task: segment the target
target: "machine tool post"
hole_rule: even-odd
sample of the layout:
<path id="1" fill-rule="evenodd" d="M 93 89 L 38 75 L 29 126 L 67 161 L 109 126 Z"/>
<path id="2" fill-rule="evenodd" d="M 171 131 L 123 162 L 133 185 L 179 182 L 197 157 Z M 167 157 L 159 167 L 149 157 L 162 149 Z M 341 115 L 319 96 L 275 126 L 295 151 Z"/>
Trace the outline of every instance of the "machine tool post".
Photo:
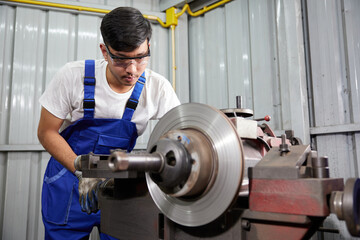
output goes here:
<path id="1" fill-rule="evenodd" d="M 164 161 L 162 155 L 158 153 L 154 153 L 130 154 L 125 152 L 119 151 L 114 151 L 110 156 L 108 161 L 108 165 L 111 170 L 116 171 L 126 171 L 131 170 L 149 172 L 160 172 L 163 167 Z"/>

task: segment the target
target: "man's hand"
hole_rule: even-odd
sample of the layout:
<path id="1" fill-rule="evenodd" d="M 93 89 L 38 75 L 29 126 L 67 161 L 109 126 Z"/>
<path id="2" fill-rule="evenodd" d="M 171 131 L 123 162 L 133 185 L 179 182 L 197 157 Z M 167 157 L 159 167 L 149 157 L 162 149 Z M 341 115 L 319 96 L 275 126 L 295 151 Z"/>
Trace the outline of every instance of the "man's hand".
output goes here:
<path id="1" fill-rule="evenodd" d="M 110 185 L 113 184 L 113 179 L 97 178 L 86 178 L 78 177 L 79 179 L 79 200 L 81 207 L 82 211 L 89 213 L 87 214 L 95 213 L 99 210 L 98 203 L 98 194 L 100 189 Z"/>

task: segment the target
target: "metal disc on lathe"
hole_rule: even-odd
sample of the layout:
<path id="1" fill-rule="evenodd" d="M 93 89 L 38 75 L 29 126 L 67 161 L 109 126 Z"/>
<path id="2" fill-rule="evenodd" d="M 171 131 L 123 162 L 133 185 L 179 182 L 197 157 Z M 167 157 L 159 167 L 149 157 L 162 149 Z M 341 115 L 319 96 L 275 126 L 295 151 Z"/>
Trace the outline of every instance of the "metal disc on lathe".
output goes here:
<path id="1" fill-rule="evenodd" d="M 172 197 L 164 193 L 152 180 L 148 172 L 146 178 L 149 191 L 156 205 L 164 214 L 167 217 L 178 224 L 186 226 L 200 226 L 211 222 L 223 214 L 230 206 L 237 197 L 240 189 L 244 170 L 244 159 L 242 145 L 241 141 L 236 132 L 235 128 L 227 117 L 223 113 L 216 109 L 207 105 L 195 103 L 190 103 L 178 106 L 167 113 L 157 124 L 152 133 L 148 144 L 148 148 L 157 142 L 161 136 L 171 130 L 180 129 L 196 129 L 206 135 L 213 144 L 214 153 L 217 169 L 214 180 L 210 189 L 203 195 L 196 198 L 178 198 Z"/>

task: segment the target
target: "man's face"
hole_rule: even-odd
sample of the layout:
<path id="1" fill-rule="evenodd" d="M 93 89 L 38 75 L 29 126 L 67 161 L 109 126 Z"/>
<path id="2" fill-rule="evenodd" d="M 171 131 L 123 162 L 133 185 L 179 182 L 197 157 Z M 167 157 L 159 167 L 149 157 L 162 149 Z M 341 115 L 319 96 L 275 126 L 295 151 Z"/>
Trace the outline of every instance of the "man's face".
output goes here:
<path id="1" fill-rule="evenodd" d="M 149 47 L 148 41 L 146 39 L 139 47 L 134 50 L 130 52 L 115 51 L 111 46 L 107 46 L 104 44 L 100 45 L 104 58 L 108 61 L 108 70 L 110 73 L 109 80 L 108 78 L 109 84 L 114 84 L 120 87 L 133 86 L 144 71 L 147 66 L 150 52 Z"/>

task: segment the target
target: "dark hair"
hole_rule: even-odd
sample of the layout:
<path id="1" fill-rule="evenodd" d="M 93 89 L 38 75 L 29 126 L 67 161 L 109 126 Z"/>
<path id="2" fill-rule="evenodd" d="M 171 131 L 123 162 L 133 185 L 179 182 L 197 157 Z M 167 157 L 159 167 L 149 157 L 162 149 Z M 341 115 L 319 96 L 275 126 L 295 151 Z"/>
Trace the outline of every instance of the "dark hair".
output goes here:
<path id="1" fill-rule="evenodd" d="M 128 7 L 118 7 L 105 15 L 101 23 L 100 29 L 105 44 L 110 45 L 114 50 L 119 51 L 125 51 L 127 52 L 132 51 L 139 47 L 146 39 L 150 40 L 152 32 L 151 25 L 147 19 L 143 17 L 142 13 L 138 10 L 134 8 Z"/>

